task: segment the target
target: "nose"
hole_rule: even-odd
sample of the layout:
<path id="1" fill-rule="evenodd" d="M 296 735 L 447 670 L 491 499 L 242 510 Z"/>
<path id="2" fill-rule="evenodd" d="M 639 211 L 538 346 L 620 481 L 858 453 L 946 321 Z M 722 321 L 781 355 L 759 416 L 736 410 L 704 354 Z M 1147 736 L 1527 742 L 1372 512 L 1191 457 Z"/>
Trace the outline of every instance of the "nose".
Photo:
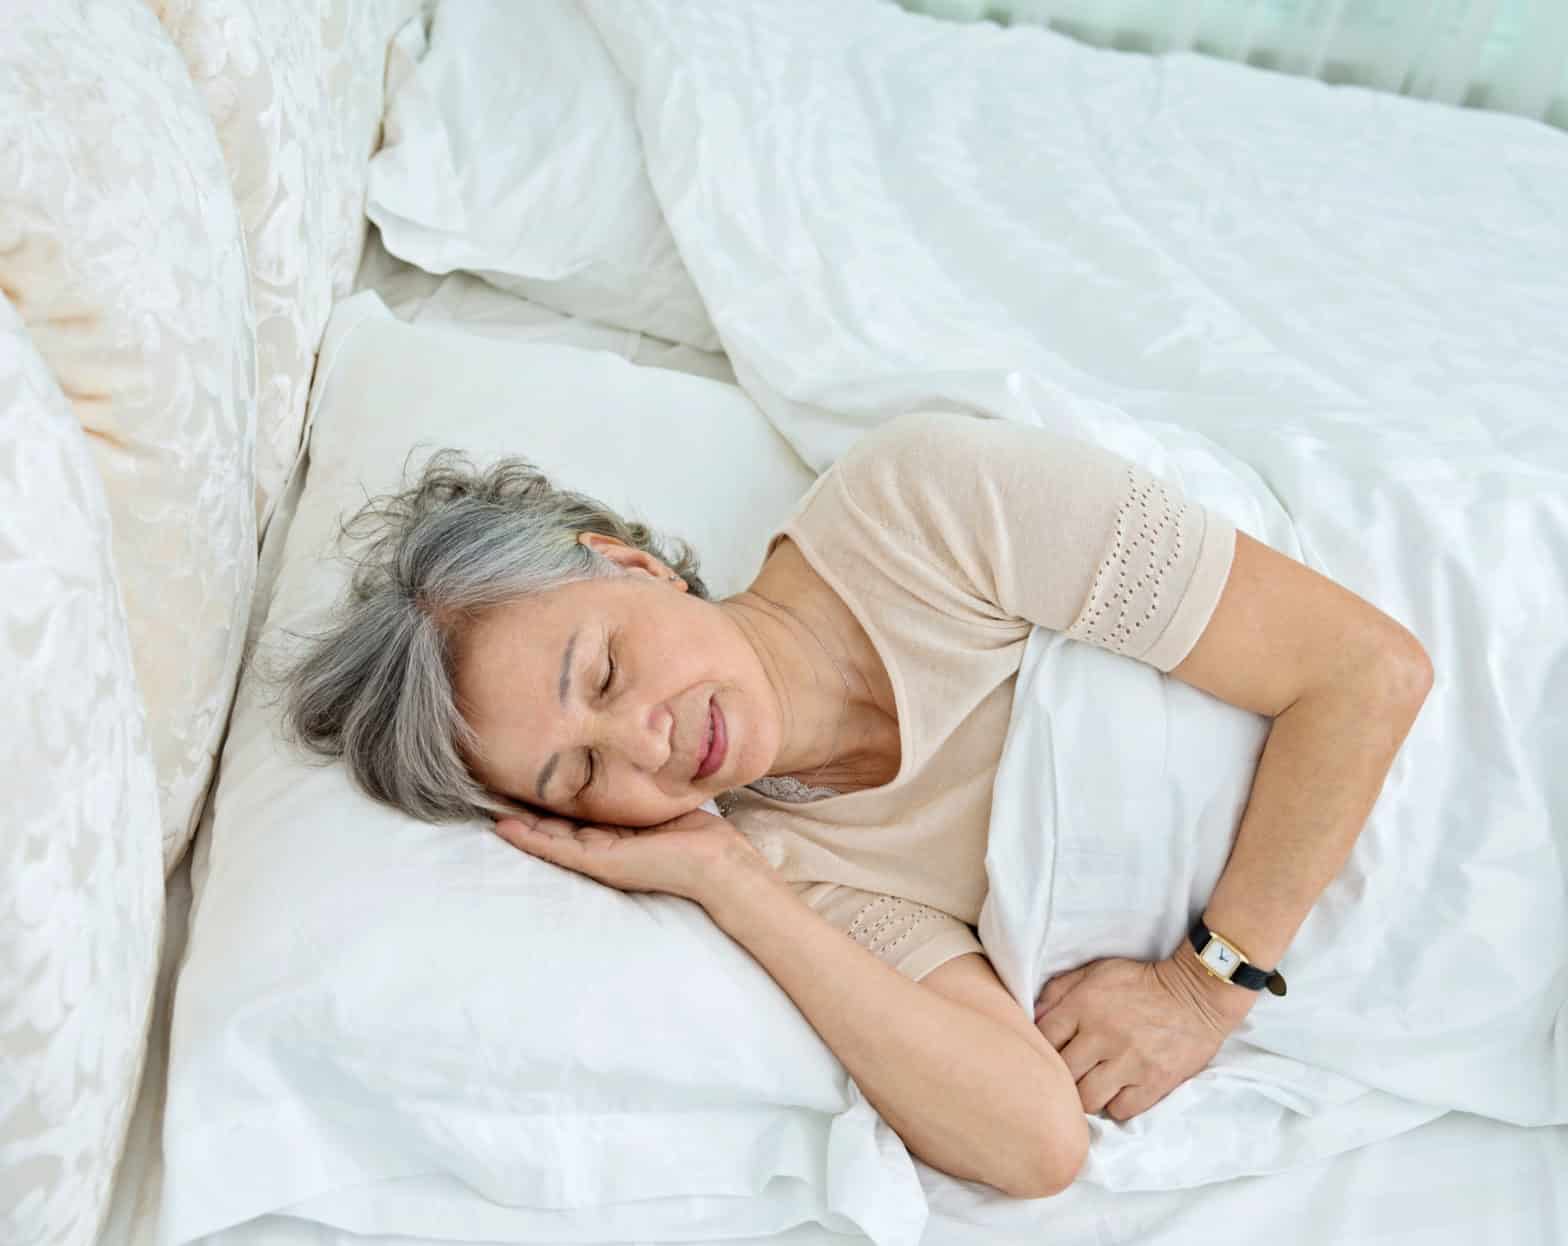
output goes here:
<path id="1" fill-rule="evenodd" d="M 604 745 L 637 769 L 655 775 L 668 764 L 673 746 L 674 720 L 672 712 L 666 703 L 638 706 L 622 704 L 605 724 L 606 739 Z"/>

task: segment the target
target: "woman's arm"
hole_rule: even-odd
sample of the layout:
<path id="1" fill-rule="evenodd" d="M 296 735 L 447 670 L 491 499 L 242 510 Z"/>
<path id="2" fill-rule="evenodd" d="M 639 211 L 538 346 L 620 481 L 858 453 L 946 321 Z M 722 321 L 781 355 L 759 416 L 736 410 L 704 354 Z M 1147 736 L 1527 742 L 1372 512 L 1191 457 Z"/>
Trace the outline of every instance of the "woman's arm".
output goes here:
<path id="1" fill-rule="evenodd" d="M 1073 1084 L 1059 1055 L 1034 1029 L 981 954 L 955 956 L 916 984 L 818 915 L 781 879 L 738 828 L 699 809 L 662 825 L 637 831 L 526 813 L 497 822 L 496 833 L 521 851 L 621 890 L 671 893 L 694 901 L 768 970 L 847 1068 L 866 1097 L 917 1156 L 943 1171 L 989 1184 L 1016 1197 L 1045 1197 L 1069 1186 L 1086 1157 L 1088 1140 Z"/>
<path id="2" fill-rule="evenodd" d="M 1195 646 L 1170 674 L 1223 700 L 1273 718 L 1230 857 L 1203 913 L 1208 927 L 1237 943 L 1261 969 L 1274 970 L 1314 903 L 1343 866 L 1433 682 L 1432 662 L 1415 636 L 1360 596 L 1238 531 L 1233 566 L 1212 616 Z M 1254 1007 L 1310 1007 L 1310 1001 L 1276 1000 L 1208 975 L 1185 937 L 1167 960 L 1148 967 L 1115 960 L 1095 962 L 1053 979 L 1040 997 L 1036 1022 L 1067 1064 L 1085 1111 L 1124 1120 L 1140 1114 L 1206 1065 L 1220 1043 Z"/>
<path id="3" fill-rule="evenodd" d="M 1088 1135 L 1075 1088 L 1059 1055 L 1038 1035 L 982 957 L 970 953 L 940 967 L 918 983 L 899 973 L 816 913 L 777 876 L 739 859 L 734 868 L 716 871 L 698 899 L 712 918 L 769 972 L 852 1075 L 864 1095 L 915 1156 L 944 1172 L 991 1185 L 1014 1197 L 1036 1198 L 1058 1193 L 1073 1181 L 1087 1153 Z"/>
<path id="4" fill-rule="evenodd" d="M 1230 857 L 1204 913 L 1210 926 L 1238 943 L 1260 968 L 1275 968 L 1314 903 L 1343 866 L 1434 681 L 1431 661 L 1415 635 L 1350 591 L 1240 532 L 1227 586 L 1203 635 L 1171 675 L 1226 701 L 1274 718 Z M 1258 994 L 1217 980 L 1205 972 L 1187 942 L 1174 957 L 1196 976 L 1192 979 L 1214 1005 L 1239 1022 Z"/>

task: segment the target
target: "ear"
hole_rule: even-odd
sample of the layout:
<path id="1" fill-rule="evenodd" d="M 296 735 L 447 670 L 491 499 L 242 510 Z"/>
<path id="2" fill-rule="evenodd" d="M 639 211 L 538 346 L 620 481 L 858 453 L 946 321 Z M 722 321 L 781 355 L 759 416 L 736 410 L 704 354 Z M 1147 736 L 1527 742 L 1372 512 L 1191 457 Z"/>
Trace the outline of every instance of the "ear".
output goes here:
<path id="1" fill-rule="evenodd" d="M 645 575 L 657 580 L 670 582 L 672 586 L 683 592 L 687 591 L 687 584 L 659 559 L 616 538 L 592 532 L 585 532 L 578 535 L 578 543 L 587 546 L 596 553 L 617 564 L 622 570 Z"/>

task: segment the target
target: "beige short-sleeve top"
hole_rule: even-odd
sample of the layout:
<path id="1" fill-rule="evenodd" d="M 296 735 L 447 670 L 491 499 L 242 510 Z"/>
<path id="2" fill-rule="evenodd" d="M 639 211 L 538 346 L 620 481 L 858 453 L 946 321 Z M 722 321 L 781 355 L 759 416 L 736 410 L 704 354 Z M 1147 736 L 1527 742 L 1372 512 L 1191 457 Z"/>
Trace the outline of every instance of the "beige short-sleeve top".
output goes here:
<path id="1" fill-rule="evenodd" d="M 1099 447 L 1016 422 L 950 413 L 916 413 L 881 424 L 817 479 L 768 548 L 785 535 L 855 615 L 884 661 L 895 695 L 901 746 L 900 771 L 884 786 L 799 802 L 737 788 L 729 817 L 816 912 L 915 981 L 955 956 L 983 950 L 974 931 L 987 890 L 984 865 L 992 790 L 1009 720 L 1014 684 L 1032 626 L 1038 625 L 1169 671 L 1187 655 L 1208 623 L 1228 577 L 1235 546 L 1234 526 L 1141 468 Z"/>

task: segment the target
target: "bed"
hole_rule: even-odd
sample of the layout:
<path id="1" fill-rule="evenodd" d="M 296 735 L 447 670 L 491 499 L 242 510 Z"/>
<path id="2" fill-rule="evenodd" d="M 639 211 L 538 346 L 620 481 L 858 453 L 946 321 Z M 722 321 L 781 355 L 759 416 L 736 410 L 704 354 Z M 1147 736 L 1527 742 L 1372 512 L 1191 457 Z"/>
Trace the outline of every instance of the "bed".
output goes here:
<path id="1" fill-rule="evenodd" d="M 1525 1129 L 1460 1112 L 1450 1112 L 1405 1133 L 1296 1170 L 1180 1190 L 1116 1194 L 1084 1184 L 1055 1200 L 1033 1204 L 1008 1199 L 981 1185 L 953 1178 L 916 1162 L 930 1217 L 922 1243 L 1010 1243 L 1043 1238 L 1064 1242 L 1183 1243 L 1200 1234 L 1208 1241 L 1251 1243 L 1263 1235 L 1282 1244 L 1338 1241 L 1386 1244 L 1505 1240 L 1527 1246 L 1557 1242 L 1568 1222 L 1563 1176 L 1568 1170 L 1568 1128 Z M 372 234 L 358 285 L 382 292 L 391 308 L 411 321 L 454 323 L 482 333 L 603 345 L 603 328 L 583 325 L 502 293 L 463 272 L 439 278 L 390 258 Z M 143 1086 L 106 1242 L 154 1243 L 160 1176 L 156 1129 L 169 1015 L 169 973 L 180 957 L 190 898 L 188 862 L 170 881 L 169 937 L 147 1083 Z M 331 1243 L 348 1246 L 360 1236 L 276 1213 L 214 1235 L 212 1240 L 238 1244 Z M 780 1243 L 842 1242 L 845 1236 L 805 1225 L 772 1237 Z M 620 345 L 629 352 L 680 350 L 666 342 L 623 333 Z"/>
<path id="2" fill-rule="evenodd" d="M 1182 1242 L 1560 1242 L 1568 1235 L 1568 993 L 1545 938 L 1545 985 L 1511 996 L 1539 1039 L 1548 1087 L 1534 1119 L 1503 1098 L 1539 1085 L 1497 1074 L 1494 1096 L 1444 1099 L 1411 1073 L 1365 1085 L 1392 1105 L 1313 1149 L 1235 1161 L 1193 1182 L 1145 1160 L 1184 1145 L 1167 1114 L 1149 1140 L 1097 1133 L 1100 1168 L 1052 1200 L 1013 1200 L 906 1155 L 786 1005 L 709 937 L 699 913 L 577 891 L 579 935 L 639 929 L 692 980 L 771 1012 L 753 1031 L 810 1070 L 788 1086 L 789 1129 L 769 1117 L 756 1132 L 788 1140 L 710 1185 L 680 1189 L 646 1137 L 562 1131 L 539 1153 L 478 1162 L 454 1122 L 428 1113 L 416 1145 L 374 1113 L 391 1084 L 362 1079 L 360 1136 L 332 1132 L 343 1085 L 321 1080 L 319 1115 L 278 1115 L 311 1067 L 342 1073 L 342 1053 L 313 1048 L 358 1015 L 367 1052 L 450 1036 L 388 1024 L 419 972 L 450 973 L 436 955 L 359 997 L 297 980 L 311 957 L 347 975 L 368 965 L 328 945 L 365 860 L 332 778 L 278 766 L 254 670 L 270 638 L 334 585 L 317 550 L 325 522 L 361 480 L 381 479 L 419 434 L 462 441 L 465 414 L 430 423 L 442 395 L 537 378 L 539 412 L 487 424 L 479 452 L 530 429 L 526 450 L 576 463 L 616 409 L 649 394 L 641 419 L 672 420 L 688 404 L 694 445 L 748 455 L 710 540 L 720 586 L 743 575 L 758 528 L 860 434 L 918 405 L 1038 420 L 1144 455 L 1194 491 L 1237 463 L 1297 523 L 1298 557 L 1331 558 L 1333 529 L 1310 526 L 1313 481 L 1361 481 L 1360 561 L 1335 572 L 1404 619 L 1507 589 L 1496 629 L 1470 617 L 1486 653 L 1518 655 L 1518 672 L 1453 688 L 1479 716 L 1473 729 L 1444 717 L 1454 748 L 1490 730 L 1508 741 L 1475 812 L 1510 831 L 1474 843 L 1480 871 L 1524 898 L 1512 912 L 1459 908 L 1485 941 L 1564 907 L 1568 791 L 1552 764 L 1568 670 L 1546 624 L 1568 603 L 1568 444 L 1559 400 L 1568 373 L 1568 140 L 1541 125 L 1175 57 L 1079 49 L 1059 35 L 950 26 L 885 6 L 541 5 L 509 49 L 494 6 L 324 5 L 305 22 L 242 3 L 66 6 L 25 44 L 33 57 L 135 44 L 136 89 L 155 99 L 170 66 L 184 64 L 190 90 L 158 108 L 211 118 L 179 150 L 196 185 L 217 185 L 199 216 L 215 238 L 204 314 L 249 346 L 195 374 L 205 395 L 234 391 L 201 443 L 237 465 L 218 564 L 251 543 L 252 562 L 226 586 L 205 707 L 152 701 L 156 714 L 206 710 L 207 771 L 148 749 L 133 794 L 156 776 L 161 809 L 115 885 L 162 902 L 116 903 L 94 920 L 98 948 L 120 941 L 119 1093 L 85 1101 L 109 1135 L 75 1175 L 40 1182 L 14 1163 L 0 1179 L 34 1182 L 9 1201 L 17 1241 L 251 1245 L 358 1241 Z M 1406 533 L 1422 489 L 1470 503 L 1447 530 L 1463 541 L 1442 592 L 1386 572 L 1392 532 Z M 503 900 L 519 875 L 483 850 L 402 827 L 400 849 L 463 902 Z M 17 299 L 37 276 L 12 269 L 9 291 L 40 354 L 79 404 L 81 362 L 57 333 L 70 302 Z M 551 1074 L 584 1093 L 628 1068 L 604 1052 Z M 119 390 L 97 454 L 113 455 L 147 390 Z M 510 133 L 505 164 L 487 186 L 462 153 L 502 150 L 486 123 Z M 468 376 L 400 409 L 429 362 Z M 133 487 L 101 458 L 109 511 Z M 134 548 L 114 547 L 120 581 L 140 575 Z M 144 689 L 148 642 L 125 612 Z M 571 395 L 603 390 L 581 430 Z M 1446 1069 L 1470 1070 L 1462 1042 L 1442 1048 Z M 1040 83 L 998 113 L 1007 81 Z M 304 144 L 306 178 L 277 155 Z M 982 136 L 1040 135 L 1037 151 Z M 1514 682 L 1534 678 L 1540 700 L 1526 705 Z"/>
<path id="3" fill-rule="evenodd" d="M 1263 1235 L 1283 1245 L 1331 1240 L 1384 1244 L 1504 1240 L 1528 1246 L 1558 1242 L 1568 1221 L 1563 1175 L 1568 1169 L 1568 1128 L 1524 1129 L 1463 1112 L 1450 1112 L 1405 1133 L 1289 1172 L 1237 1179 L 1188 1190 L 1116 1194 L 1084 1184 L 1047 1203 L 1023 1203 L 916 1163 L 931 1215 L 922 1243 L 1010 1243 L 1043 1238 L 1069 1243 L 1129 1242 L 1149 1246 L 1193 1240 L 1251 1243 Z M 482 333 L 603 346 L 604 332 L 502 293 L 463 272 L 438 278 L 390 257 L 372 233 L 356 285 L 380 291 L 399 315 L 411 321 L 454 323 Z M 156 1126 L 164 1090 L 172 973 L 182 954 L 190 903 L 189 858 L 169 881 L 168 931 L 147 1076 L 136 1107 L 110 1219 L 102 1240 L 139 1246 L 156 1242 L 162 1168 Z M 347 1246 L 363 1237 L 279 1213 L 212 1235 L 215 1242 L 277 1246 L 308 1243 Z M 805 1224 L 770 1239 L 783 1243 L 842 1242 L 845 1236 Z M 669 343 L 622 332 L 620 346 L 630 353 L 680 351 Z"/>

